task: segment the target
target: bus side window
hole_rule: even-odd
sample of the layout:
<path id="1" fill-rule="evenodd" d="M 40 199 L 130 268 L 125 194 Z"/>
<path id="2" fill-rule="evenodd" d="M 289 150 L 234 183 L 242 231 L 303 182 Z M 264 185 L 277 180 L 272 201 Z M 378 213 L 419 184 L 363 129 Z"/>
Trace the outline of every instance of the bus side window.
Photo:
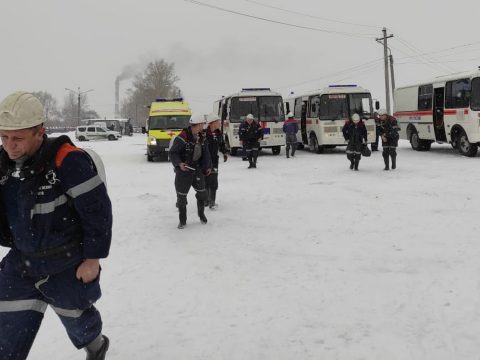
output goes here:
<path id="1" fill-rule="evenodd" d="M 432 108 L 433 85 L 425 85 L 423 86 L 419 86 L 418 91 L 418 110 L 431 110 Z"/>
<path id="2" fill-rule="evenodd" d="M 446 83 L 445 100 L 445 108 L 464 108 L 469 106 L 471 88 L 470 83 L 470 79 L 460 79 L 458 80 L 450 81 Z"/>
<path id="3" fill-rule="evenodd" d="M 310 110 L 310 117 L 313 118 L 318 118 L 319 114 L 319 106 L 320 100 L 318 96 L 317 96 L 310 98 L 310 105 L 311 103 Z"/>
<path id="4" fill-rule="evenodd" d="M 303 103 L 301 99 L 302 98 L 298 98 L 294 100 L 296 101 L 295 102 L 294 115 L 297 118 L 301 118 L 302 114 L 302 107 Z"/>

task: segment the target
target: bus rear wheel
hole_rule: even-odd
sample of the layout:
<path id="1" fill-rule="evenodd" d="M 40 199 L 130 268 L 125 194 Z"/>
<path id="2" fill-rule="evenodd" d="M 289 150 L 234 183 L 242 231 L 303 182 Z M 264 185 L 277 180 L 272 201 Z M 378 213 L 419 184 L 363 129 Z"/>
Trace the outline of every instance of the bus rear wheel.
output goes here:
<path id="1" fill-rule="evenodd" d="M 458 149 L 461 154 L 468 157 L 473 157 L 477 154 L 478 148 L 477 144 L 474 144 L 470 143 L 466 134 L 464 131 L 461 131 L 458 137 Z"/>
<path id="2" fill-rule="evenodd" d="M 319 145 L 318 142 L 317 138 L 315 134 L 313 134 L 310 136 L 310 140 L 309 145 L 310 151 L 317 153 L 317 154 L 322 153 L 323 153 L 324 149 L 324 147 Z"/>
<path id="3" fill-rule="evenodd" d="M 281 151 L 281 147 L 279 146 L 276 146 L 272 147 L 272 154 L 275 155 L 279 155 Z"/>
<path id="4" fill-rule="evenodd" d="M 413 130 L 410 137 L 410 143 L 413 150 L 419 151 L 421 150 L 421 146 L 420 144 L 421 140 L 420 139 L 417 131 L 415 130 Z"/>

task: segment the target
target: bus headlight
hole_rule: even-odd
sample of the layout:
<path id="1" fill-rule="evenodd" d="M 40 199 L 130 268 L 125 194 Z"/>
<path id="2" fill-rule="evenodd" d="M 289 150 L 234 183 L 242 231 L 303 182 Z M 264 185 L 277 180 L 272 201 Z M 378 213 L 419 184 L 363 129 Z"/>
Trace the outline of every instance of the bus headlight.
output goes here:
<path id="1" fill-rule="evenodd" d="M 148 140 L 148 145 L 152 145 L 155 146 L 157 145 L 157 141 L 155 137 L 150 137 Z"/>

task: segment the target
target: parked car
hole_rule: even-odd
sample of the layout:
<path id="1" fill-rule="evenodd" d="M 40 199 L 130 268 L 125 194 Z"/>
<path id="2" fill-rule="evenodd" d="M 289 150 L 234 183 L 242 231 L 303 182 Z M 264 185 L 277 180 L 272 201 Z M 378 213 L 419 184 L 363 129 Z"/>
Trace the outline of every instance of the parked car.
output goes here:
<path id="1" fill-rule="evenodd" d="M 80 141 L 84 141 L 102 139 L 106 139 L 112 141 L 117 140 L 123 136 L 119 132 L 110 130 L 104 127 L 98 126 L 77 126 L 75 134 L 76 138 Z"/>

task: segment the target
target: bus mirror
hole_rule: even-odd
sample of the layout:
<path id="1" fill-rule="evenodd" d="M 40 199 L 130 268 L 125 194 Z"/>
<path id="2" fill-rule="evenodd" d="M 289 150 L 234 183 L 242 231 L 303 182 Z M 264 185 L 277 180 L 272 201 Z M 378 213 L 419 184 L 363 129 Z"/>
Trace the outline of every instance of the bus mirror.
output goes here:
<path id="1" fill-rule="evenodd" d="M 377 99 L 377 101 L 375 101 L 375 110 L 379 110 L 380 108 L 380 103 Z"/>
<path id="2" fill-rule="evenodd" d="M 141 130 L 142 130 L 142 134 L 146 134 L 146 127 L 142 127 Z"/>

